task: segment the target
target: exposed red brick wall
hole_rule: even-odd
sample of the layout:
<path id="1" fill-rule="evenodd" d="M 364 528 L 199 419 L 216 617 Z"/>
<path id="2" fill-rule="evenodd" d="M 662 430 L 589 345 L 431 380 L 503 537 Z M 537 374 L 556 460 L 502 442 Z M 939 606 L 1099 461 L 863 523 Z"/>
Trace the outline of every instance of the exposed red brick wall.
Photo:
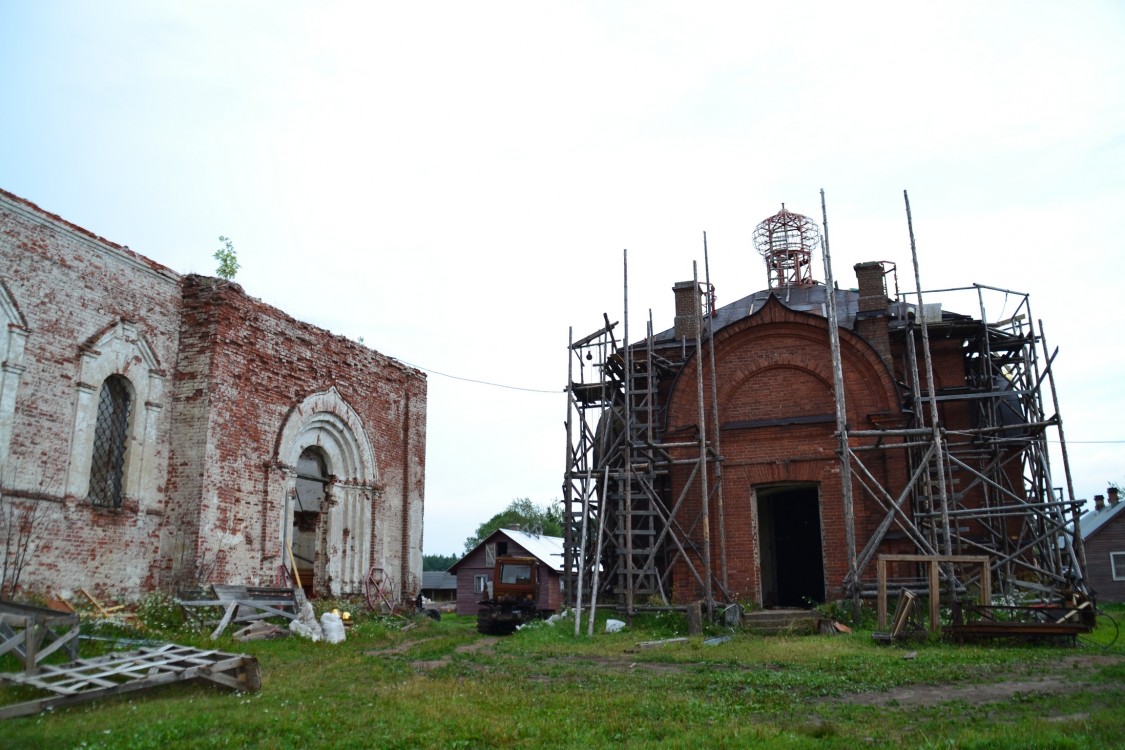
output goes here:
<path id="1" fill-rule="evenodd" d="M 838 598 L 848 568 L 840 470 L 836 449 L 832 369 L 827 322 L 822 316 L 790 311 L 773 297 L 762 310 L 721 330 L 715 340 L 720 423 L 726 426 L 721 433 L 729 592 L 738 601 L 761 601 L 753 487 L 789 483 L 819 486 L 820 519 L 827 597 Z M 872 429 L 878 422 L 900 417 L 898 393 L 883 359 L 865 340 L 849 331 L 841 331 L 841 353 L 844 363 L 848 424 L 853 429 Z M 683 368 L 670 395 L 668 425 L 677 437 L 692 433 L 699 419 L 694 358 Z M 853 485 L 857 545 L 860 549 L 882 518 L 882 512 L 855 481 Z M 870 469 L 882 483 L 892 486 L 905 481 L 904 457 L 893 452 L 872 460 Z M 702 597 L 702 589 L 684 564 L 674 569 L 674 598 L 682 603 Z M 700 512 L 698 490 L 687 495 L 680 521 L 688 528 Z M 720 556 L 717 520 L 711 520 L 712 566 L 718 578 Z M 690 470 L 680 465 L 671 473 L 672 495 L 678 497 Z M 794 416 L 822 418 L 811 424 L 769 424 L 770 419 L 781 423 Z M 706 413 L 710 419 L 710 395 L 705 388 Z M 709 365 L 705 364 L 705 382 L 710 382 Z M 692 538 L 701 543 L 698 527 Z M 693 449 L 680 452 L 687 459 Z"/>
<path id="2" fill-rule="evenodd" d="M 0 476 L 6 495 L 33 496 L 50 507 L 47 535 L 39 547 L 34 563 L 24 572 L 23 584 L 28 588 L 114 591 L 140 590 L 151 586 L 163 527 L 162 510 L 155 506 L 144 510 L 128 499 L 120 512 L 100 511 L 65 490 L 80 362 L 80 344 L 122 319 L 133 321 L 164 369 L 175 365 L 179 323 L 179 276 L 167 269 L 52 216 L 7 193 L 0 193 L 0 276 L 27 321 L 29 332 L 14 413 L 9 459 Z M 157 452 L 160 464 L 166 463 L 169 443 L 167 408 L 160 417 Z"/>
<path id="3" fill-rule="evenodd" d="M 772 296 L 761 310 L 720 330 L 714 339 L 717 377 L 729 591 L 734 600 L 762 602 L 754 488 L 784 485 L 816 486 L 819 494 L 819 515 L 826 595 L 829 600 L 841 597 L 848 566 L 840 463 L 838 459 L 831 355 L 827 322 L 822 316 L 789 310 Z M 888 342 L 889 356 L 867 338 L 848 330 L 840 330 L 848 426 L 851 431 L 907 426 L 895 380 L 905 380 L 905 343 L 901 336 Z M 668 402 L 666 441 L 696 439 L 699 420 L 696 358 L 690 358 L 663 395 Z M 930 340 L 937 390 L 966 387 L 965 356 L 960 335 Z M 905 451 L 856 451 L 878 483 L 887 488 L 904 488 L 908 476 Z M 854 478 L 852 489 L 857 554 L 874 534 L 886 513 Z M 696 478 L 677 517 L 680 527 L 690 529 L 689 554 L 697 571 L 703 571 L 700 484 Z M 987 487 L 962 470 L 950 476 L 947 490 L 951 499 L 971 507 L 982 504 Z M 973 400 L 954 400 L 940 403 L 940 420 L 952 431 L 974 425 Z M 674 599 L 680 603 L 702 598 L 704 591 L 685 563 L 673 568 Z M 981 472 L 994 460 L 1003 465 L 1010 491 L 1023 495 L 1020 463 L 989 454 L 979 458 Z M 718 580 L 721 562 L 717 506 L 711 503 L 711 558 L 714 577 Z M 877 552 L 882 553 L 914 552 L 912 543 L 892 527 Z M 671 498 L 680 497 L 692 469 L 680 464 L 670 472 Z M 713 438 L 709 386 L 703 395 L 708 434 Z M 699 455 L 695 447 L 676 450 L 673 458 L 691 460 Z M 986 533 L 976 521 L 960 521 L 970 526 L 964 536 Z M 851 437 L 852 449 L 871 444 L 873 440 Z M 869 565 L 862 577 L 870 583 L 875 578 L 874 565 Z M 711 383 L 710 364 L 704 360 L 704 381 Z M 918 367 L 926 380 L 919 339 Z M 973 554 L 975 549 L 954 549 L 954 554 Z M 970 439 L 950 434 L 952 444 Z M 886 326 L 885 317 L 869 322 Z M 909 497 L 903 509 L 911 513 Z M 889 438 L 886 446 L 903 439 Z M 904 568 L 894 574 L 911 575 Z"/>
<path id="4" fill-rule="evenodd" d="M 251 553 L 221 566 L 221 574 L 231 578 L 246 578 L 262 567 L 280 564 L 279 527 L 284 499 L 273 463 L 276 457 L 278 431 L 290 411 L 308 395 L 334 387 L 358 413 L 371 440 L 379 473 L 379 510 L 393 509 L 380 525 L 381 537 L 373 542 L 386 553 L 375 556 L 409 594 L 420 588 L 420 568 L 412 569 L 409 559 L 402 559 L 402 550 L 421 552 L 421 529 L 403 528 L 410 506 L 422 507 L 424 482 L 426 381 L 424 375 L 344 337 L 334 336 L 247 296 L 237 285 L 207 277 L 189 276 L 184 279 L 185 320 L 180 347 L 191 359 L 182 363 L 177 373 L 176 405 L 185 404 L 183 431 L 198 430 L 195 405 L 206 398 L 206 455 L 200 463 L 199 444 L 190 443 L 173 457 L 172 480 L 200 484 L 204 501 L 199 507 L 207 526 L 240 530 Z"/>
<path id="5" fill-rule="evenodd" d="M 376 475 L 367 489 L 374 518 L 370 540 L 362 542 L 372 559 L 387 569 L 405 598 L 420 588 L 425 459 L 426 376 L 364 346 L 305 323 L 246 295 L 238 285 L 207 277 L 179 275 L 131 251 L 99 238 L 0 190 L 0 280 L 25 320 L 28 333 L 14 412 L 10 456 L 0 475 L 4 495 L 47 509 L 51 531 L 24 575 L 24 587 L 40 591 L 85 588 L 121 596 L 191 581 L 200 562 L 214 563 L 211 580 L 269 584 L 281 559 L 279 540 L 287 469 L 277 454 L 279 433 L 299 403 L 331 388 L 355 412 L 371 445 Z M 159 404 L 136 404 L 133 411 L 153 413 L 152 458 L 144 468 L 154 478 L 150 497 L 137 497 L 138 487 L 127 487 L 122 510 L 94 510 L 82 491 L 65 492 L 81 361 L 80 348 L 123 320 L 130 322 L 154 355 L 164 381 Z M 147 376 L 152 367 L 137 360 L 124 366 L 131 383 Z"/>

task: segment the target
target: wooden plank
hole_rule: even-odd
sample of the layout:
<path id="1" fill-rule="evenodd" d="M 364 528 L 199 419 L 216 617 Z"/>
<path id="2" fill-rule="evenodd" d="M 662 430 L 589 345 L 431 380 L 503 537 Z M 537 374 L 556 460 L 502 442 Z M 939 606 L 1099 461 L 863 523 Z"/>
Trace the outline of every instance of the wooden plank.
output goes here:
<path id="1" fill-rule="evenodd" d="M 877 614 L 878 618 L 877 625 L 879 631 L 885 631 L 887 626 L 887 561 L 886 556 L 880 555 L 877 560 L 877 579 L 878 585 Z"/>
<path id="2" fill-rule="evenodd" d="M 0 644 L 0 656 L 21 647 L 24 636 L 23 631 L 17 632 L 0 618 L 0 637 L 5 638 Z M 22 657 L 22 650 L 19 655 Z"/>
<path id="3" fill-rule="evenodd" d="M 890 562 L 928 562 L 931 560 L 936 560 L 940 563 L 989 564 L 991 558 L 987 556 L 955 555 L 930 555 L 908 554 L 885 554 L 878 557 Z"/>
<path id="4" fill-rule="evenodd" d="M 294 604 L 293 600 L 279 599 L 259 599 L 244 598 L 238 599 L 186 600 L 177 602 L 183 606 L 192 607 L 225 607 L 233 601 L 249 606 L 258 606 L 260 605 L 278 607 L 291 606 Z"/>
<path id="5" fill-rule="evenodd" d="M 894 618 L 891 633 L 891 640 L 897 639 L 903 635 L 910 616 L 914 609 L 916 596 L 911 592 L 905 588 L 901 591 L 898 604 Z"/>
<path id="6" fill-rule="evenodd" d="M 214 640 L 218 638 L 230 622 L 235 612 L 240 606 L 237 600 L 229 603 L 223 617 L 220 621 L 217 627 L 211 634 L 211 639 Z"/>
<path id="7" fill-rule="evenodd" d="M 84 588 L 80 588 L 79 592 L 84 595 L 104 619 L 115 613 L 125 609 L 125 605 L 106 605 L 101 602 L 91 594 Z"/>
<path id="8" fill-rule="evenodd" d="M 941 630 L 940 617 L 940 597 L 939 574 L 939 562 L 935 559 L 929 560 L 929 623 L 930 631 L 936 633 Z"/>

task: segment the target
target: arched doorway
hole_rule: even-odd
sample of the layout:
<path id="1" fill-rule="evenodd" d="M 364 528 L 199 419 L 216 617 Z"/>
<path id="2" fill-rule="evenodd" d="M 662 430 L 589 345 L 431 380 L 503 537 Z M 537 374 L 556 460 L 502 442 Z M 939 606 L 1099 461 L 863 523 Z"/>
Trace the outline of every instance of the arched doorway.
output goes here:
<path id="1" fill-rule="evenodd" d="M 277 458 L 284 483 L 278 487 L 277 511 L 281 521 L 278 533 L 284 563 L 289 563 L 285 545 L 296 542 L 296 533 L 306 534 L 302 557 L 313 560 L 311 581 L 317 594 L 337 596 L 363 593 L 365 580 L 374 562 L 385 568 L 394 568 L 391 543 L 399 538 L 377 535 L 375 501 L 381 491 L 374 452 L 358 414 L 342 399 L 334 387 L 326 391 L 310 395 L 294 408 L 285 422 L 278 437 Z M 310 569 L 307 560 L 296 560 L 298 571 Z M 305 513 L 299 527 L 297 513 Z M 310 583 L 303 575 L 302 586 Z"/>
<path id="2" fill-rule="evenodd" d="M 315 582 L 324 576 L 324 552 L 325 524 L 321 520 L 326 509 L 330 476 L 328 459 L 319 447 L 307 447 L 298 458 L 292 518 L 292 550 L 301 584 L 307 596 L 312 597 L 316 588 Z"/>
<path id="3" fill-rule="evenodd" d="M 755 488 L 762 598 L 762 606 L 805 607 L 825 601 L 824 567 L 821 534 L 819 487 L 814 484 L 794 484 Z"/>

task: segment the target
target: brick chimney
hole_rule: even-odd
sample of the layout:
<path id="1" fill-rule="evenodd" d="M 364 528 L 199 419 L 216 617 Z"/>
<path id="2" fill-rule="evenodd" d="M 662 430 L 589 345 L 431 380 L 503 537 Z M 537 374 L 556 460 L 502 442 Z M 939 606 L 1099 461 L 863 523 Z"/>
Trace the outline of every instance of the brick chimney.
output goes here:
<path id="1" fill-rule="evenodd" d="M 697 331 L 697 318 L 702 312 L 702 291 L 693 281 L 682 281 L 674 284 L 673 289 L 675 300 L 674 334 L 676 340 L 689 339 L 694 341 Z"/>
<path id="2" fill-rule="evenodd" d="M 1094 511 L 1096 512 L 1104 510 L 1105 506 L 1105 497 L 1099 494 L 1094 496 Z"/>
<path id="3" fill-rule="evenodd" d="M 871 344 L 888 367 L 893 367 L 889 342 L 887 309 L 889 301 L 887 297 L 885 278 L 885 271 L 882 261 L 863 262 L 854 266 L 859 288 L 858 310 L 856 318 L 856 331 Z"/>
<path id="4" fill-rule="evenodd" d="M 1107 489 L 1108 498 L 1110 506 L 1116 506 L 1119 501 L 1119 491 L 1116 486 L 1112 486 Z"/>

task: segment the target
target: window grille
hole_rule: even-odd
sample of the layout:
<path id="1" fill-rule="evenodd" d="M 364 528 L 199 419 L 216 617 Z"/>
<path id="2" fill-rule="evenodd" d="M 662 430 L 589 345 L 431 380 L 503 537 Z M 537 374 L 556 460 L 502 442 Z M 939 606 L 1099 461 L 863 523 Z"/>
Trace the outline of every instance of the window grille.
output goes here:
<path id="1" fill-rule="evenodd" d="M 94 443 L 90 479 L 89 497 L 94 507 L 121 508 L 123 496 L 123 473 L 132 398 L 128 381 L 122 376 L 111 376 L 105 380 L 101 388 L 94 437 Z"/>

